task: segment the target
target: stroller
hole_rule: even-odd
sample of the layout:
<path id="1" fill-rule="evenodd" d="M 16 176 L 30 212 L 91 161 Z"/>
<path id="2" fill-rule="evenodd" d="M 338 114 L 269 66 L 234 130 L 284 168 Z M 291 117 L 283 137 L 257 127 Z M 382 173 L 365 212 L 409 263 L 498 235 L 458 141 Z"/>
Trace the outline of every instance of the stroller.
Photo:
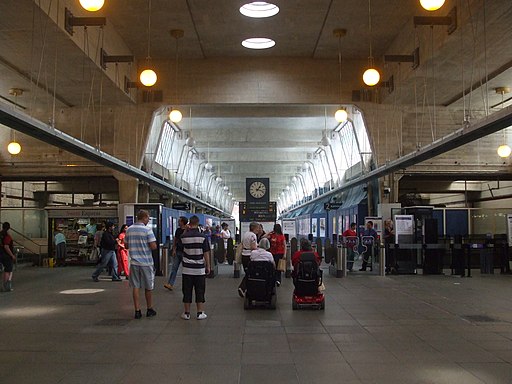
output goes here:
<path id="1" fill-rule="evenodd" d="M 319 292 L 319 288 L 322 284 L 322 272 L 319 267 L 312 252 L 306 252 L 301 255 L 296 271 L 294 271 L 293 282 L 295 287 L 292 299 L 292 309 L 294 310 L 308 307 L 323 310 L 325 307 L 325 297 L 323 293 Z"/>
<path id="2" fill-rule="evenodd" d="M 247 273 L 247 278 L 246 291 L 244 305 L 244 309 L 249 309 L 257 305 L 263 305 L 271 309 L 275 309 L 277 297 L 276 294 L 276 289 L 275 268 L 270 262 L 264 261 L 251 261 L 248 266 Z"/>

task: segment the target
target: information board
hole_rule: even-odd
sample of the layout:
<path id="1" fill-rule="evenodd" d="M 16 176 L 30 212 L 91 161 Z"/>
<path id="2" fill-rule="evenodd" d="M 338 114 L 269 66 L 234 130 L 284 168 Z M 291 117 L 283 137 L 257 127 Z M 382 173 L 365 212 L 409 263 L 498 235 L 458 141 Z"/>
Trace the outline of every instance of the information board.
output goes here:
<path id="1" fill-rule="evenodd" d="M 414 233 L 414 215 L 395 215 L 394 217 L 395 221 L 394 225 L 395 235 L 395 242 L 398 244 L 399 237 L 405 235 L 412 236 Z"/>
<path id="2" fill-rule="evenodd" d="M 243 222 L 249 222 L 253 221 L 260 222 L 275 222 L 277 217 L 277 207 L 276 202 L 239 202 L 239 220 Z"/>
<path id="3" fill-rule="evenodd" d="M 290 238 L 295 237 L 296 235 L 295 219 L 283 219 L 282 222 L 283 228 L 283 232 L 284 234 L 288 234 Z"/>

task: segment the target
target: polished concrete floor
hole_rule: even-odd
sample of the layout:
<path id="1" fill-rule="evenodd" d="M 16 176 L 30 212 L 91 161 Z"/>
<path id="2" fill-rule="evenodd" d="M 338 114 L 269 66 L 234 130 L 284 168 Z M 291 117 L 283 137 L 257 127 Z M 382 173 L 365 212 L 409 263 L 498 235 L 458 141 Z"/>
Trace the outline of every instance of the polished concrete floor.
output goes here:
<path id="1" fill-rule="evenodd" d="M 448 276 L 404 276 L 382 277 L 360 274 L 341 279 L 326 277 L 326 311 L 291 311 L 292 282 L 287 278 L 279 289 L 277 310 L 260 309 L 245 311 L 236 290 L 239 280 L 231 277 L 232 267 L 220 266 L 220 275 L 207 281 L 207 320 L 181 320 L 181 291 L 171 292 L 162 288 L 163 278 L 158 276 L 155 297 L 156 318 L 133 319 L 131 292 L 126 281 L 120 283 L 112 282 L 105 276 L 96 284 L 91 279 L 92 267 L 71 267 L 52 269 L 25 267 L 15 272 L 14 292 L 0 294 L 0 383 L 29 383 L 153 383 L 275 383 L 366 383 L 450 383 L 512 383 L 512 276 L 481 276 L 475 273 L 473 278 L 456 278 Z"/>

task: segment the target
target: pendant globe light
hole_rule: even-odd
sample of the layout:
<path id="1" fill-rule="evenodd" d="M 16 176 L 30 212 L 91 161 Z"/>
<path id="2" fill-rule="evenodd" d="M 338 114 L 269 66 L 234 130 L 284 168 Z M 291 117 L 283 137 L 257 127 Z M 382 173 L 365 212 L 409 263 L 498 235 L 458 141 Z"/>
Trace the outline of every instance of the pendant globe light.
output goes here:
<path id="1" fill-rule="evenodd" d="M 497 153 L 498 155 L 503 158 L 506 158 L 510 156 L 512 152 L 512 150 L 510 146 L 506 144 L 505 144 L 498 146 Z"/>
<path id="2" fill-rule="evenodd" d="M 434 11 L 439 9 L 444 5 L 445 1 L 446 0 L 420 0 L 420 3 L 423 8 L 428 11 Z"/>
<path id="3" fill-rule="evenodd" d="M 80 3 L 82 7 L 86 10 L 90 12 L 94 12 L 99 10 L 103 7 L 104 3 L 104 0 L 80 0 Z"/>
<path id="4" fill-rule="evenodd" d="M 370 41 L 369 46 L 368 69 L 364 72 L 363 77 L 363 82 L 369 86 L 373 86 L 377 85 L 380 80 L 380 75 L 377 69 L 374 68 L 374 60 L 372 54 L 372 37 L 371 14 L 371 0 L 368 0 L 368 4 L 369 6 L 368 10 L 369 20 L 369 37 Z"/>
<path id="5" fill-rule="evenodd" d="M 338 38 L 338 52 L 339 74 L 339 96 L 340 104 L 342 101 L 342 67 L 341 44 L 341 38 L 346 35 L 346 29 L 335 29 L 333 32 L 334 36 Z M 335 113 L 335 117 L 336 121 L 340 122 L 345 122 L 348 118 L 348 114 L 345 108 L 340 105 L 339 109 Z"/>
<path id="6" fill-rule="evenodd" d="M 176 46 L 175 74 L 175 85 L 174 83 L 175 91 L 175 102 L 178 103 L 178 62 L 179 64 L 178 57 L 178 51 L 179 46 L 177 41 L 184 36 L 184 31 L 176 29 L 170 31 L 171 37 L 175 38 Z M 182 113 L 178 109 L 172 108 L 172 109 L 169 115 L 169 119 L 176 124 L 182 120 Z"/>
<path id="7" fill-rule="evenodd" d="M 150 47 L 151 25 L 151 0 L 148 0 L 148 50 L 146 60 L 147 68 L 142 71 L 139 78 L 141 82 L 144 86 L 149 87 L 153 86 L 157 81 L 157 76 L 154 70 L 150 66 L 151 61 L 150 52 Z"/>
<path id="8" fill-rule="evenodd" d="M 21 145 L 13 139 L 8 145 L 7 148 L 8 152 L 12 155 L 18 155 L 21 151 Z"/>

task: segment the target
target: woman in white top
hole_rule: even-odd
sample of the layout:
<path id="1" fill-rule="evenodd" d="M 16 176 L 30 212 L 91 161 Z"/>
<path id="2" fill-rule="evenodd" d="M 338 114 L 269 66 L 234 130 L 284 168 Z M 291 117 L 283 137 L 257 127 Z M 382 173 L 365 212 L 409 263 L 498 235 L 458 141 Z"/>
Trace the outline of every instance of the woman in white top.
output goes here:
<path id="1" fill-rule="evenodd" d="M 224 264 L 228 264 L 227 258 L 227 254 L 228 240 L 229 238 L 230 240 L 231 236 L 227 223 L 222 223 L 221 226 L 222 229 L 220 233 L 220 237 L 223 239 L 224 245 Z"/>

